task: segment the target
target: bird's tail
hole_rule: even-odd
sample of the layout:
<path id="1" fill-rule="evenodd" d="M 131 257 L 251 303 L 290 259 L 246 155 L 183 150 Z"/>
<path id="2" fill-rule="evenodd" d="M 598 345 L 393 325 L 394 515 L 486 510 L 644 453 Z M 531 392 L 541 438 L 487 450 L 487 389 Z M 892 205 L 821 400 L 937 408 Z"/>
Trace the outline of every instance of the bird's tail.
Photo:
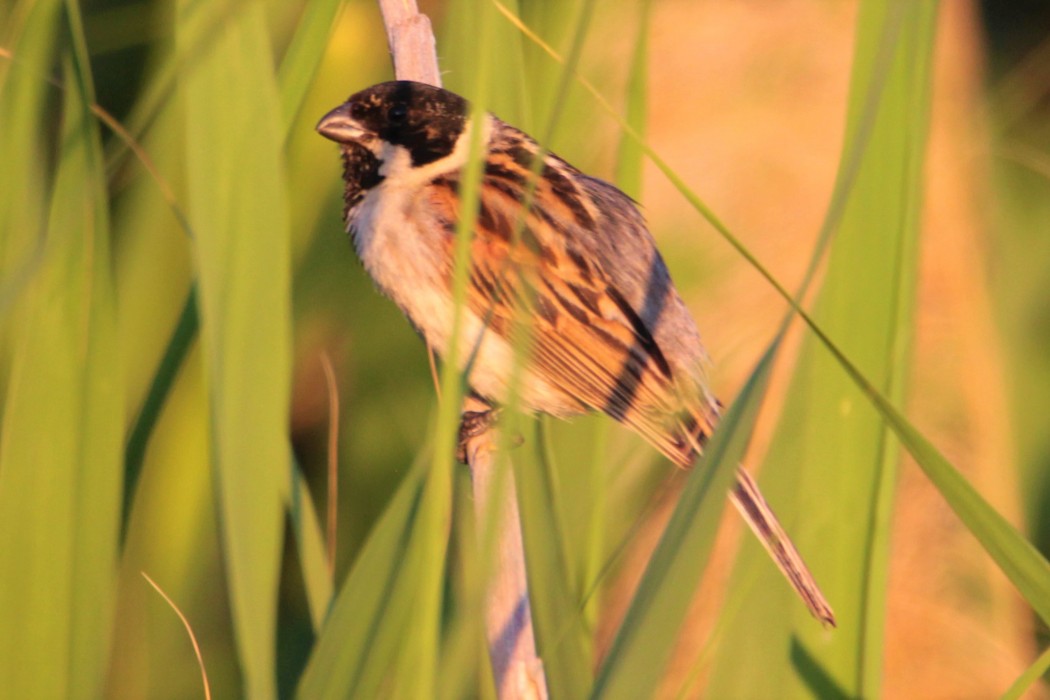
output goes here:
<path id="1" fill-rule="evenodd" d="M 741 466 L 736 472 L 736 483 L 731 495 L 732 502 L 787 580 L 803 601 L 813 616 L 826 625 L 835 626 L 834 613 L 799 553 L 750 475 Z M 718 402 L 712 402 L 708 411 L 703 416 L 690 416 L 680 419 L 678 432 L 662 444 L 654 442 L 668 457 L 683 467 L 690 467 L 717 421 L 719 410 Z"/>
<path id="2" fill-rule="evenodd" d="M 801 598 L 813 616 L 826 625 L 835 626 L 834 613 L 790 538 L 782 527 L 752 478 L 742 467 L 737 469 L 735 487 L 731 494 L 731 500 L 785 577 Z"/>

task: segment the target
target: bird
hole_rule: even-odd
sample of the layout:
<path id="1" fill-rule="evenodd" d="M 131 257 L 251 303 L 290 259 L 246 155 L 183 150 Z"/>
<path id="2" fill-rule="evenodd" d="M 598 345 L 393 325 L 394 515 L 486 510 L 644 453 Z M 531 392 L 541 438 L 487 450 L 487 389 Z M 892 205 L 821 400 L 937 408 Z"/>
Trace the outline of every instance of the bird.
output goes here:
<path id="1" fill-rule="evenodd" d="M 517 364 L 524 358 L 516 399 L 524 411 L 562 418 L 598 411 L 631 428 L 678 467 L 690 467 L 717 425 L 721 406 L 707 385 L 708 358 L 695 322 L 679 294 L 637 204 L 614 185 L 580 171 L 523 132 L 488 112 L 473 116 L 468 100 L 443 88 L 412 81 L 383 82 L 357 92 L 323 116 L 315 129 L 339 146 L 343 169 L 343 220 L 359 259 L 381 293 L 392 299 L 432 350 L 464 371 L 473 394 L 494 408 L 507 400 Z M 835 626 L 833 611 L 751 476 L 741 466 L 729 497 L 813 615 L 826 625 Z M 473 214 L 467 287 L 456 344 L 452 342 L 455 301 L 452 282 L 458 221 Z M 477 212 L 465 212 L 460 195 L 474 130 L 484 149 Z M 518 338 L 526 338 L 526 352 L 517 352 Z M 458 357 L 446 357 L 454 345 Z"/>

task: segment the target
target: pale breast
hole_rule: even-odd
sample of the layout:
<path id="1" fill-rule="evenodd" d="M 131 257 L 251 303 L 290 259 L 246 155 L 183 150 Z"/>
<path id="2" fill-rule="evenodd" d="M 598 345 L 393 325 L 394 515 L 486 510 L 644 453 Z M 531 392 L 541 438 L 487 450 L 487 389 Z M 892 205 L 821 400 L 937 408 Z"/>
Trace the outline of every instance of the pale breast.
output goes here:
<path id="1" fill-rule="evenodd" d="M 445 286 L 446 264 L 441 231 L 421 230 L 411 215 L 412 193 L 385 183 L 368 192 L 361 203 L 351 215 L 348 225 L 355 248 L 365 267 L 382 292 L 394 300 L 413 321 L 424 317 Z"/>
<path id="2" fill-rule="evenodd" d="M 454 306 L 450 288 L 451 262 L 447 228 L 427 206 L 422 187 L 397 187 L 385 182 L 369 192 L 351 214 L 348 224 L 356 251 L 379 289 L 396 303 L 433 350 L 446 359 L 454 319 Z M 480 395 L 501 403 L 505 401 L 516 360 L 514 350 L 506 340 L 486 327 L 481 318 L 465 305 L 456 363 L 462 371 L 471 363 L 468 382 Z M 525 372 L 522 383 L 522 404 L 529 410 L 567 416 L 582 412 L 583 406 L 532 372 Z"/>

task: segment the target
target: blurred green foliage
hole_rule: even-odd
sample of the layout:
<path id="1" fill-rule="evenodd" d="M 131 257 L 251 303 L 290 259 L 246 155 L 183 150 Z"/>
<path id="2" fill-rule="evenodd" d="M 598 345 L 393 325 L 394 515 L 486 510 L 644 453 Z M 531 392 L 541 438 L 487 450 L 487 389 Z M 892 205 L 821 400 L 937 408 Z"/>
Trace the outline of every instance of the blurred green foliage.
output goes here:
<path id="1" fill-rule="evenodd" d="M 179 620 L 138 574 L 146 571 L 185 613 L 201 646 L 214 697 L 492 697 L 481 619 L 486 552 L 479 552 L 466 469 L 435 470 L 451 458 L 431 429 L 437 406 L 424 348 L 395 308 L 373 290 L 343 234 L 336 153 L 312 131 L 315 120 L 349 93 L 392 76 L 379 13 L 373 2 L 72 2 L 16 0 L 0 7 L 0 561 L 0 687 L 13 697 L 200 697 L 197 665 Z M 1041 615 L 1050 604 L 1036 580 L 1046 564 L 881 397 L 900 405 L 909 363 L 915 262 L 936 3 L 862 3 L 847 136 L 839 185 L 844 212 L 831 207 L 826 234 L 836 234 L 814 317 L 880 394 L 815 341 L 806 343 L 777 439 L 768 490 L 842 614 L 840 632 L 821 631 L 751 547 L 740 558 L 718 627 L 695 670 L 721 694 L 878 695 L 890 516 L 898 453 L 887 419 L 973 531 Z M 539 644 L 554 697 L 653 695 L 713 544 L 723 482 L 749 439 L 779 335 L 700 470 L 676 475 L 635 437 L 597 417 L 557 424 L 512 418 L 528 444 L 510 452 L 519 486 Z M 485 98 L 492 111 L 532 132 L 583 170 L 616 178 L 640 198 L 643 143 L 625 134 L 580 81 L 486 2 L 452 0 L 423 8 L 434 17 L 446 87 Z M 1016 366 L 1017 428 L 1030 481 L 1030 512 L 1046 546 L 1048 488 L 1040 410 L 1049 397 L 1044 336 L 1047 209 L 1046 122 L 1007 121 L 1002 128 L 1001 195 L 1007 228 L 997 289 Z M 581 50 L 580 74 L 645 138 L 650 2 L 590 5 L 579 1 L 502 4 L 564 58 Z M 681 487 L 685 494 L 613 641 L 602 638 L 603 599 L 652 503 Z M 327 400 L 320 357 L 336 366 L 339 401 L 339 523 L 335 562 L 326 562 Z"/>

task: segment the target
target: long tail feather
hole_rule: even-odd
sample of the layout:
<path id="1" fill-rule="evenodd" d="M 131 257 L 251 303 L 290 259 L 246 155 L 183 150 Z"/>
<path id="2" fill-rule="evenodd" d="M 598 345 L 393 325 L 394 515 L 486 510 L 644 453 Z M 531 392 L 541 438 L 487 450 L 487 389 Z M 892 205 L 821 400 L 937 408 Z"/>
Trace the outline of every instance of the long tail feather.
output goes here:
<path id="1" fill-rule="evenodd" d="M 744 469 L 739 468 L 736 475 L 736 485 L 731 495 L 731 500 L 785 577 L 801 598 L 813 616 L 826 625 L 834 627 L 836 623 L 833 611 L 791 540 L 782 527 L 752 478 Z"/>
<path id="2" fill-rule="evenodd" d="M 736 475 L 736 485 L 731 494 L 732 502 L 787 580 L 798 594 L 813 616 L 827 626 L 836 626 L 834 613 L 804 561 L 749 473 L 739 466 Z M 653 444 L 679 465 L 689 467 L 701 451 L 717 420 L 718 407 L 715 403 L 706 415 L 688 417 L 679 423 L 678 429 L 670 435 L 664 433 L 661 440 L 653 440 Z"/>
<path id="3" fill-rule="evenodd" d="M 731 494 L 731 500 L 789 583 L 796 591 L 813 616 L 827 626 L 835 626 L 834 613 L 790 538 L 781 525 L 753 479 L 741 466 L 737 468 L 735 487 Z M 720 405 L 713 399 L 703 402 L 704 410 L 684 411 L 676 417 L 673 425 L 669 426 L 660 416 L 638 411 L 628 413 L 621 419 L 682 468 L 690 468 L 718 421 Z"/>

